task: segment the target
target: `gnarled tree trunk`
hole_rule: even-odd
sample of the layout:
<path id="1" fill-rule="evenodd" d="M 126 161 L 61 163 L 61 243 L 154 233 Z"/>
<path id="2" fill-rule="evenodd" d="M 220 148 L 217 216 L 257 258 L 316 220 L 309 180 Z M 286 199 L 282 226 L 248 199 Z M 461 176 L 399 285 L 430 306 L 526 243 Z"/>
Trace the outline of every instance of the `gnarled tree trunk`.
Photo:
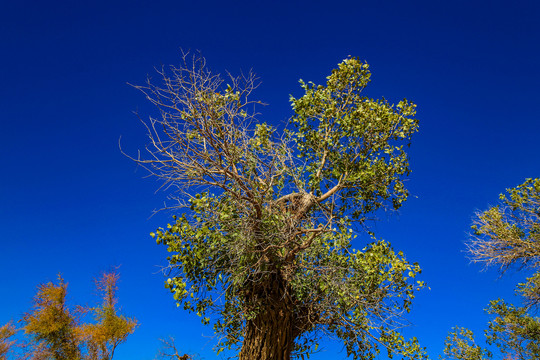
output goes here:
<path id="1" fill-rule="evenodd" d="M 244 339 L 239 356 L 239 360 L 289 360 L 294 346 L 294 341 L 298 333 L 295 322 L 291 298 L 286 293 L 286 283 L 283 278 L 278 272 L 266 274 L 267 279 L 262 287 L 260 283 L 257 289 L 253 289 L 247 301 L 253 304 L 257 304 L 258 312 L 254 318 L 246 321 L 246 326 L 244 330 Z"/>
<path id="2" fill-rule="evenodd" d="M 294 320 L 291 313 L 280 308 L 279 303 L 275 307 L 267 311 L 263 311 L 252 320 L 247 321 L 245 332 L 243 345 L 239 356 L 239 360 L 289 360 L 294 344 Z"/>

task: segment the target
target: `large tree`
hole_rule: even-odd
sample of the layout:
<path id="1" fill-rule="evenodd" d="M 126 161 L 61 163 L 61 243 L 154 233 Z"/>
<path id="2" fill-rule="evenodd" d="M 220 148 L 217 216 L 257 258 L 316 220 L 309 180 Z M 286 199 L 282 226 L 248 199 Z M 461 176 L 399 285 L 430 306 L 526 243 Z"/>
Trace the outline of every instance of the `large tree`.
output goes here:
<path id="1" fill-rule="evenodd" d="M 368 65 L 353 57 L 345 58 L 322 85 L 301 81 L 304 96 L 290 99 L 294 112 L 285 131 L 258 121 L 255 105 L 260 104 L 249 97 L 258 83 L 253 74 L 223 78 L 210 72 L 202 58 L 185 56 L 182 65 L 160 69 L 158 82 L 150 80 L 143 86 L 136 86 L 158 110 L 157 116 L 144 121 L 151 141 L 147 148 L 149 156 L 134 159 L 163 181 L 177 201 L 175 221 L 151 234 L 170 251 L 167 285 L 177 302 L 200 316 L 206 324 L 214 314 L 214 330 L 221 336 L 218 349 L 240 346 L 239 359 L 289 359 L 292 355 L 307 354 L 316 349 L 321 335 L 329 335 L 342 340 L 348 354 L 355 358 L 372 359 L 383 349 L 408 358 L 420 358 L 423 353 L 415 338 L 406 341 L 398 331 L 404 324 L 403 314 L 409 311 L 414 291 L 423 285 L 414 280 L 421 268 L 406 261 L 402 253 L 395 253 L 389 243 L 375 238 L 367 228 L 367 221 L 379 209 L 398 209 L 408 196 L 403 181 L 410 171 L 405 148 L 418 127 L 413 104 L 404 99 L 395 106 L 384 99 L 376 100 L 362 95 L 371 78 Z M 351 248 L 351 240 L 364 229 L 373 239 L 359 250 Z"/>
<path id="2" fill-rule="evenodd" d="M 507 194 L 500 194 L 500 204 L 476 214 L 472 237 L 469 243 L 469 251 L 473 261 L 498 266 L 502 272 L 515 265 L 520 269 L 529 267 L 535 273 L 517 286 L 517 293 L 523 298 L 523 304 L 519 306 L 512 305 L 501 299 L 491 301 L 487 309 L 488 314 L 493 316 L 486 331 L 486 340 L 489 345 L 495 345 L 507 358 L 523 360 L 540 358 L 540 318 L 536 316 L 540 299 L 540 179 L 526 179 L 524 183 L 514 188 L 507 189 Z M 458 359 L 483 359 L 491 356 L 489 352 L 482 350 L 476 345 L 470 346 L 465 342 L 458 342 L 454 332 L 447 340 L 447 348 L 454 351 L 445 352 L 448 357 Z M 471 331 L 464 330 L 469 337 L 473 342 Z M 471 357 L 460 357 L 455 354 L 467 354 Z"/>

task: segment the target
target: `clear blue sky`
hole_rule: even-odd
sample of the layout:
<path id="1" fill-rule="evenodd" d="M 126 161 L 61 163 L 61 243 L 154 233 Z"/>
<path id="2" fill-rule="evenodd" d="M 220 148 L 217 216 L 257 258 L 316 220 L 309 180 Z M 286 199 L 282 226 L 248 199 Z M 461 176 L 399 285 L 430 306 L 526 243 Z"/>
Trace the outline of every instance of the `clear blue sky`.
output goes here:
<path id="1" fill-rule="evenodd" d="M 152 210 L 160 207 L 166 194 L 155 192 L 160 184 L 119 153 L 118 138 L 132 154 L 146 144 L 145 131 L 131 111 L 150 112 L 143 96 L 125 83 L 141 84 L 157 65 L 179 62 L 179 48 L 200 50 L 215 71 L 254 70 L 263 81 L 255 96 L 269 104 L 263 111 L 262 119 L 277 124 L 290 117 L 289 94 L 301 94 L 297 79 L 321 82 L 338 62 L 350 54 L 368 61 L 373 73 L 368 95 L 397 101 L 405 97 L 417 103 L 420 132 L 414 137 L 410 153 L 413 172 L 408 185 L 413 195 L 397 215 L 381 218 L 376 232 L 424 268 L 422 277 L 432 289 L 420 292 L 409 320 L 414 324 L 405 332 L 417 336 L 433 357 L 441 353 L 445 335 L 454 324 L 481 331 L 487 320 L 482 310 L 490 299 L 510 295 L 521 274 L 512 273 L 500 280 L 495 271 L 481 272 L 481 266 L 470 264 L 463 251 L 473 212 L 496 202 L 499 193 L 522 182 L 525 177 L 540 177 L 540 23 L 540 4 L 536 1 L 254 1 L 90 1 L 2 1 L 0 9 L 0 240 L 0 324 L 19 316 L 28 309 L 37 284 L 53 279 L 60 271 L 69 283 L 71 303 L 92 303 L 92 279 L 111 266 L 121 265 L 120 302 L 125 313 L 137 317 L 142 325 L 117 352 L 116 360 L 153 359 L 160 337 L 175 336 L 183 349 L 213 360 L 211 329 L 201 326 L 197 317 L 177 308 L 165 288 L 158 267 L 165 264 L 165 248 L 157 246 L 147 234 L 168 221 L 170 213 L 150 217 Z M 331 343 L 313 359 L 342 359 L 346 354 Z"/>

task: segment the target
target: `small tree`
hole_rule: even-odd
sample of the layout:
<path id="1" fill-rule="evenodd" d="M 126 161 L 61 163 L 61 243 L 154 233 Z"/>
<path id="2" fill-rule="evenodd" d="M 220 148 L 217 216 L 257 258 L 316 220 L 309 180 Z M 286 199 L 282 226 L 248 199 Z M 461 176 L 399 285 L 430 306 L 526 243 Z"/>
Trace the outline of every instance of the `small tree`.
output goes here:
<path id="1" fill-rule="evenodd" d="M 527 267 L 537 272 L 525 282 L 518 285 L 517 292 L 524 298 L 524 306 L 515 306 L 507 303 L 501 299 L 491 301 L 487 310 L 488 314 L 494 315 L 486 332 L 487 344 L 496 346 L 509 359 L 523 360 L 540 358 L 540 318 L 532 315 L 537 309 L 540 299 L 540 221 L 540 179 L 527 179 L 524 183 L 512 189 L 507 189 L 507 194 L 500 194 L 500 204 L 476 215 L 471 242 L 469 244 L 469 250 L 473 261 L 498 266 L 503 272 L 513 265 L 517 265 L 521 268 Z M 462 351 L 468 350 L 454 341 L 454 346 Z"/>
<path id="2" fill-rule="evenodd" d="M 79 342 L 77 335 L 77 321 L 66 305 L 67 283 L 65 283 L 62 277 L 58 275 L 58 285 L 51 282 L 39 285 L 37 293 L 34 298 L 33 303 L 33 311 L 24 315 L 23 320 L 25 333 L 33 336 L 32 347 L 33 356 L 37 358 L 51 358 L 57 360 L 78 360 L 81 356 L 80 351 L 78 346 Z"/>
<path id="3" fill-rule="evenodd" d="M 126 340 L 127 336 L 133 332 L 136 326 L 136 320 L 126 318 L 117 314 L 116 304 L 117 300 L 116 296 L 118 273 L 104 273 L 102 277 L 96 281 L 96 286 L 103 298 L 103 303 L 101 307 L 89 308 L 79 307 L 72 311 L 66 304 L 67 286 L 62 277 L 58 275 L 58 284 L 50 283 L 38 285 L 38 290 L 33 302 L 33 310 L 23 316 L 23 329 L 32 339 L 24 350 L 33 359 L 78 360 L 84 359 L 91 360 L 111 360 L 118 345 Z M 90 312 L 94 314 L 95 323 L 82 323 L 81 319 L 83 315 Z"/>
<path id="4" fill-rule="evenodd" d="M 127 337 L 134 332 L 137 325 L 137 321 L 118 314 L 117 304 L 118 300 L 116 295 L 119 276 L 117 273 L 112 272 L 108 273 L 104 273 L 100 279 L 96 280 L 96 287 L 103 299 L 101 306 L 90 309 L 93 312 L 95 323 L 82 325 L 80 330 L 82 337 L 85 341 L 88 353 L 85 358 L 89 360 L 111 360 L 118 345 L 126 341 Z"/>
<path id="5" fill-rule="evenodd" d="M 0 327 L 0 360 L 7 360 L 7 356 L 12 350 L 15 344 L 15 340 L 10 340 L 16 332 L 16 330 L 10 322 Z"/>
<path id="6" fill-rule="evenodd" d="M 419 267 L 406 261 L 402 253 L 395 253 L 387 241 L 375 240 L 360 250 L 352 249 L 353 227 L 363 228 L 370 215 L 381 208 L 398 209 L 407 196 L 402 179 L 410 172 L 405 147 L 418 126 L 415 118 L 415 105 L 403 99 L 395 106 L 384 100 L 374 100 L 361 94 L 371 79 L 368 65 L 352 57 L 345 59 L 329 76 L 325 85 L 301 82 L 305 95 L 291 100 L 294 112 L 287 130 L 281 133 L 269 124 L 259 122 L 250 95 L 258 84 L 253 74 L 223 79 L 207 70 L 204 59 L 195 57 L 191 63 L 185 54 L 183 66 L 159 70 L 161 83 L 136 86 L 159 111 L 159 116 L 145 123 L 150 138 L 149 159 L 134 159 L 164 181 L 164 187 L 173 188 L 178 202 L 178 215 L 173 223 L 153 234 L 159 244 L 165 244 L 170 253 L 167 285 L 177 302 L 202 317 L 203 324 L 210 322 L 208 314 L 215 314 L 214 330 L 222 336 L 218 351 L 241 344 L 239 359 L 289 359 L 291 355 L 308 354 L 316 348 L 321 335 L 327 334 L 342 339 L 348 354 L 355 358 L 372 359 L 384 348 L 391 357 L 396 352 L 408 358 L 422 357 L 416 338 L 406 342 L 397 330 L 403 326 L 402 314 L 409 311 L 414 290 L 422 285 L 412 281 L 420 271 Z"/>

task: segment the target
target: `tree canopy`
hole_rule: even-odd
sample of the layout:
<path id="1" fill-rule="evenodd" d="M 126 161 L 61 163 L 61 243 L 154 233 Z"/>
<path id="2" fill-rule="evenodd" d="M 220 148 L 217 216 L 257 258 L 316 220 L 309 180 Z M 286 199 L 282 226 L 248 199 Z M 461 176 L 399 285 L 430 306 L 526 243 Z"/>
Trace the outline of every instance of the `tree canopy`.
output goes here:
<path id="1" fill-rule="evenodd" d="M 395 105 L 384 99 L 371 99 L 362 93 L 372 78 L 368 65 L 353 57 L 346 58 L 328 77 L 325 84 L 299 81 L 305 95 L 290 99 L 294 113 L 284 131 L 259 120 L 256 105 L 262 102 L 250 100 L 258 81 L 252 73 L 238 77 L 228 76 L 224 78 L 209 71 L 203 58 L 184 54 L 182 65 L 160 69 L 158 83 L 149 79 L 145 86 L 136 86 L 158 110 L 158 115 L 144 122 L 150 139 L 147 156 L 134 159 L 160 179 L 176 200 L 174 221 L 151 235 L 169 251 L 167 285 L 177 303 L 200 316 L 205 324 L 211 322 L 220 338 L 218 350 L 240 347 L 239 359 L 289 359 L 291 355 L 308 354 L 317 349 L 321 336 L 330 335 L 342 341 L 348 354 L 355 358 L 372 359 L 384 348 L 390 357 L 397 353 L 407 358 L 421 358 L 423 353 L 415 338 L 406 341 L 398 330 L 406 323 L 402 315 L 409 311 L 416 290 L 424 285 L 415 279 L 421 268 L 410 263 L 386 241 L 379 239 L 367 228 L 367 221 L 378 209 L 398 209 L 407 198 L 404 180 L 410 171 L 406 149 L 418 127 L 413 103 L 403 100 Z M 359 232 L 364 228 L 372 239 L 360 249 L 352 248 L 352 241 Z"/>
<path id="2" fill-rule="evenodd" d="M 517 293 L 523 298 L 523 306 L 512 305 L 501 299 L 491 301 L 486 311 L 493 316 L 485 333 L 488 345 L 495 345 L 501 353 L 512 359 L 526 360 L 540 358 L 540 318 L 536 316 L 540 299 L 540 185 L 540 179 L 530 179 L 515 188 L 507 189 L 507 193 L 499 195 L 500 204 L 476 214 L 469 250 L 473 261 L 498 266 L 503 272 L 515 264 L 520 270 L 524 267 L 532 269 L 536 273 L 517 286 Z M 455 332 L 447 339 L 447 347 L 445 353 L 448 357 L 458 359 L 481 359 L 492 357 L 489 352 L 467 342 L 459 342 Z M 472 332 L 464 328 L 464 333 L 472 342 Z M 466 354 L 464 358 L 455 354 Z"/>
<path id="3" fill-rule="evenodd" d="M 472 331 L 465 328 L 456 327 L 449 334 L 445 341 L 444 353 L 447 358 L 459 360 L 484 360 L 492 357 L 491 353 L 477 344 L 474 339 L 474 335 Z"/>

